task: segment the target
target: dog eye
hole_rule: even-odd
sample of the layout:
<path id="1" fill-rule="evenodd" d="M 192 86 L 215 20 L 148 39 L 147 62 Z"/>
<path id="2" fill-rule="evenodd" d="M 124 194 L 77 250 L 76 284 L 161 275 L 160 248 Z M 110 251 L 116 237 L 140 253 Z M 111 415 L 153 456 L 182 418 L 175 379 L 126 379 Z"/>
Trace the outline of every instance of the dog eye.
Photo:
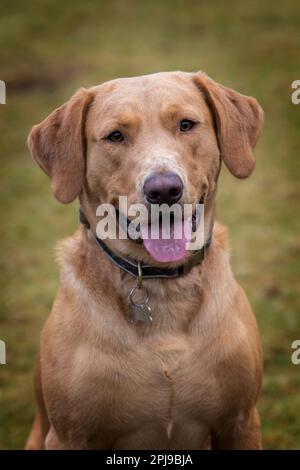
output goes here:
<path id="1" fill-rule="evenodd" d="M 120 131 L 113 131 L 113 132 L 109 134 L 106 138 L 106 139 L 112 141 L 110 142 L 118 143 L 124 141 L 124 137 Z"/>
<path id="2" fill-rule="evenodd" d="M 186 132 L 190 130 L 194 127 L 196 123 L 194 121 L 186 119 L 185 119 L 180 122 L 180 129 L 182 132 Z"/>

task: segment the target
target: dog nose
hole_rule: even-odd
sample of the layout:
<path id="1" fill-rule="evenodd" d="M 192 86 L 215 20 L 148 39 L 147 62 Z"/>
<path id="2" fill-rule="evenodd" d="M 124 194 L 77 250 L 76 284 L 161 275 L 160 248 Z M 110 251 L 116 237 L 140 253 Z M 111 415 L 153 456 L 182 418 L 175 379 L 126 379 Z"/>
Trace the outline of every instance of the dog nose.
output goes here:
<path id="1" fill-rule="evenodd" d="M 150 175 L 146 180 L 144 184 L 143 190 L 145 195 L 148 202 L 152 204 L 161 204 L 165 203 L 169 205 L 175 204 L 179 201 L 182 196 L 183 192 L 183 183 L 181 179 L 177 174 L 170 172 L 166 173 Z"/>

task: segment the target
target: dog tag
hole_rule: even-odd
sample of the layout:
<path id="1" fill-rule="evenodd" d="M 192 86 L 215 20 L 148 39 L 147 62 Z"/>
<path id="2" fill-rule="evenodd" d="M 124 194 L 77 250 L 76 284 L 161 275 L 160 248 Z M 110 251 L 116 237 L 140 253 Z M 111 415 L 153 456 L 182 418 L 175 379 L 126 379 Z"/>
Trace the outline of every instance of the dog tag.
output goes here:
<path id="1" fill-rule="evenodd" d="M 129 318 L 132 324 L 136 324 L 140 321 L 146 325 L 151 325 L 153 321 L 151 313 L 151 309 L 149 305 L 148 306 L 149 294 L 147 288 L 142 285 L 142 269 L 140 263 L 138 263 L 138 269 L 137 284 L 133 287 L 131 289 L 129 293 L 130 307 L 129 306 L 130 314 Z"/>
<path id="2" fill-rule="evenodd" d="M 146 304 L 142 305 L 131 304 L 130 307 L 130 318 L 131 322 L 135 324 L 139 322 L 139 321 L 147 325 L 151 325 L 153 321 L 151 314 L 151 309 L 148 304 L 147 306 Z"/>

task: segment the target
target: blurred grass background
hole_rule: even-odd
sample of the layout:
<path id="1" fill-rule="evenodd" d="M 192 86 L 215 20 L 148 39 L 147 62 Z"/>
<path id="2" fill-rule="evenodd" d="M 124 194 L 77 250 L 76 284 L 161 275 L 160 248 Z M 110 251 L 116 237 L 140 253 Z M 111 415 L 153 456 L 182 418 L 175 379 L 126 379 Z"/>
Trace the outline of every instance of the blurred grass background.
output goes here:
<path id="1" fill-rule="evenodd" d="M 299 134 L 300 106 L 292 105 L 290 99 L 292 80 L 299 79 L 300 37 L 300 4 L 296 1 L 249 0 L 244 1 L 148 0 L 73 1 L 2 0 L 0 22 L 0 78 L 7 83 L 7 104 L 0 107 L 1 242 L 0 259 L 1 264 L 0 337 L 7 345 L 7 365 L 0 366 L 0 448 L 22 448 L 35 411 L 32 384 L 32 368 L 42 326 L 49 312 L 58 283 L 58 270 L 52 253 L 55 241 L 71 233 L 77 225 L 76 203 L 66 207 L 54 201 L 46 177 L 31 160 L 26 145 L 26 137 L 31 126 L 69 98 L 78 86 L 88 86 L 120 76 L 138 75 L 157 71 L 182 69 L 188 71 L 204 70 L 216 80 L 258 99 L 265 111 L 266 121 L 263 135 L 256 150 L 257 166 L 254 175 L 247 181 L 234 180 L 224 168 L 221 178 L 217 210 L 218 219 L 228 225 L 231 237 L 233 267 L 237 277 L 246 290 L 258 319 L 264 346 L 265 366 L 263 389 L 259 402 L 265 448 L 282 449 L 300 448 L 300 368 L 291 363 L 291 342 L 300 337 L 300 300 L 299 296 L 300 262 L 299 214 L 300 206 L 300 138 Z"/>

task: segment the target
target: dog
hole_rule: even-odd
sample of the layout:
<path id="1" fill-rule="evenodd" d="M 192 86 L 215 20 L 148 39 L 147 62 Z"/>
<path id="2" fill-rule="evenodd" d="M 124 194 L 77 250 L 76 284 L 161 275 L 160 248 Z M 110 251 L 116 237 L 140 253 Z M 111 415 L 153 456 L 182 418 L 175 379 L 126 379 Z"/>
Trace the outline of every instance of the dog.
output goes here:
<path id="1" fill-rule="evenodd" d="M 257 324 L 246 296 L 231 272 L 226 228 L 214 221 L 214 209 L 218 178 L 222 162 L 236 178 L 249 177 L 255 165 L 253 150 L 263 125 L 263 111 L 255 99 L 241 94 L 216 82 L 203 73 L 167 72 L 137 77 L 116 79 L 88 89 L 81 89 L 69 100 L 32 129 L 28 139 L 31 154 L 43 171 L 49 176 L 55 197 L 62 203 L 69 203 L 78 198 L 81 210 L 81 224 L 74 235 L 59 243 L 57 253 L 60 270 L 60 286 L 50 315 L 43 330 L 35 371 L 35 383 L 38 411 L 26 445 L 29 449 L 261 449 L 260 421 L 256 406 L 262 379 L 262 352 Z M 144 203 L 148 211 L 153 204 L 204 204 L 204 243 L 196 252 L 182 249 L 182 239 L 178 251 L 171 239 L 166 253 L 160 241 L 125 238 L 101 240 L 97 237 L 97 206 L 106 202 L 118 210 L 119 195 L 126 196 L 129 204 Z M 145 290 L 142 304 L 132 300 L 133 291 L 140 288 Z"/>

